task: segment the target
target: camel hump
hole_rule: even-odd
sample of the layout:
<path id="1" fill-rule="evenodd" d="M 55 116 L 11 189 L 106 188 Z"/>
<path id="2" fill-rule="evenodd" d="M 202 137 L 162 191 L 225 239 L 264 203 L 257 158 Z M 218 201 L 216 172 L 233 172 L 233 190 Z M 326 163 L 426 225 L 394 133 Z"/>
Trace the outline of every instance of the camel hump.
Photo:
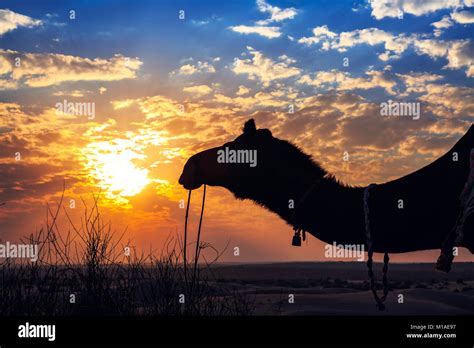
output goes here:
<path id="1" fill-rule="evenodd" d="M 396 182 L 400 181 L 417 182 L 417 183 L 422 182 L 433 184 L 440 183 L 456 186 L 454 190 L 459 194 L 466 180 L 470 170 L 470 162 L 471 150 L 474 149 L 474 125 L 473 123 L 464 135 L 450 150 L 433 162 L 422 168 L 406 176 L 394 181 Z"/>
<path id="2" fill-rule="evenodd" d="M 466 247 L 474 255 L 474 216 L 473 209 L 474 179 L 474 123 L 464 135 L 444 157 L 447 163 L 454 161 L 456 155 L 459 162 L 459 167 L 461 171 L 457 177 L 453 175 L 452 178 L 459 181 L 458 185 L 462 185 L 460 196 L 461 203 L 459 208 L 464 210 L 464 214 L 466 214 L 464 223 L 462 227 L 464 231 L 464 239 L 461 244 L 461 245 Z"/>
<path id="3" fill-rule="evenodd" d="M 469 155 L 470 154 L 470 150 L 474 148 L 474 125 L 473 123 L 465 134 L 454 146 L 452 150 L 456 151 L 457 150 L 464 149 L 468 154 Z"/>
<path id="4" fill-rule="evenodd" d="M 447 234 L 453 227 L 459 214 L 460 204 L 460 197 L 468 180 L 471 164 L 471 151 L 474 147 L 474 126 L 472 125 L 461 139 L 448 151 L 436 160 L 422 168 L 405 176 L 381 185 L 378 190 L 384 193 L 388 205 L 402 198 L 405 202 L 410 202 L 410 207 L 405 209 L 404 213 L 411 224 L 411 231 L 428 231 L 426 239 L 431 238 L 437 239 L 441 244 L 445 239 Z M 469 232 L 464 235 L 466 239 L 464 243 L 472 253 L 474 249 L 474 233 Z M 398 223 L 391 221 L 395 229 L 400 230 L 404 228 L 403 219 Z M 465 231 L 469 231 L 469 227 L 474 223 L 472 216 L 467 223 Z M 437 248 L 442 244 L 429 246 Z M 412 238 L 407 234 L 405 238 Z"/>
<path id="5" fill-rule="evenodd" d="M 474 148 L 474 123 L 459 141 L 443 156 L 431 164 L 434 166 L 441 167 L 438 170 L 444 167 L 447 173 L 459 172 L 455 179 L 460 181 L 464 184 L 469 174 L 470 170 L 471 153 Z"/>

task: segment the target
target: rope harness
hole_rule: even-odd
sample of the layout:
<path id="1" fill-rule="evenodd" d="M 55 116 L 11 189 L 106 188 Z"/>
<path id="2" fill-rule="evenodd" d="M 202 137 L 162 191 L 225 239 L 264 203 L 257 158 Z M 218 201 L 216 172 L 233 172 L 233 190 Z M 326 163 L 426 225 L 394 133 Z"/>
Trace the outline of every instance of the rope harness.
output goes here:
<path id="1" fill-rule="evenodd" d="M 318 178 L 318 179 L 313 182 L 313 183 L 298 202 L 292 215 L 291 220 L 294 230 L 294 235 L 292 241 L 292 245 L 295 246 L 301 246 L 301 236 L 303 237 L 303 241 L 307 240 L 306 239 L 306 231 L 302 228 L 297 226 L 296 223 L 296 214 L 299 207 L 304 203 L 306 199 L 309 195 L 316 187 L 320 182 L 322 178 Z"/>
<path id="2" fill-rule="evenodd" d="M 375 184 L 371 184 L 365 188 L 364 193 L 364 216 L 365 220 L 366 242 L 368 253 L 367 268 L 368 266 L 368 274 L 370 281 L 370 287 L 376 302 L 376 305 L 379 310 L 385 310 L 385 305 L 384 303 L 387 297 L 389 290 L 387 274 L 388 270 L 389 257 L 388 252 L 384 254 L 383 276 L 382 280 L 383 286 L 383 294 L 380 298 L 377 293 L 377 289 L 373 269 L 373 247 L 371 231 L 370 220 L 370 211 L 369 204 L 370 194 L 370 190 L 376 186 Z"/>
<path id="3" fill-rule="evenodd" d="M 440 255 L 437 261 L 436 267 L 439 271 L 449 272 L 455 256 L 454 249 L 455 246 L 459 246 L 463 239 L 463 235 L 464 225 L 468 217 L 474 213 L 474 149 L 471 149 L 470 158 L 470 172 L 463 190 L 460 196 L 460 210 L 455 224 L 448 235 L 443 244 Z"/>

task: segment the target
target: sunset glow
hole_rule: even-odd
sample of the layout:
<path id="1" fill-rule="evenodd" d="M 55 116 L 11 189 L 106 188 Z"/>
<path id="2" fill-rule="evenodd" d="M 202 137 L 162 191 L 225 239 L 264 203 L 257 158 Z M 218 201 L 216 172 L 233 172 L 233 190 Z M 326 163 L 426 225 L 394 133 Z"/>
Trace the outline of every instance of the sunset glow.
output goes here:
<path id="1" fill-rule="evenodd" d="M 112 199 L 118 204 L 124 204 L 128 203 L 127 197 L 135 196 L 139 193 L 151 182 L 148 176 L 149 172 L 147 168 L 141 168 L 135 161 L 143 159 L 145 156 L 136 152 L 133 148 L 134 142 L 120 139 L 113 142 L 103 142 L 91 143 L 85 147 L 84 152 L 87 161 L 85 165 L 88 171 L 91 181 L 99 186 L 106 197 Z"/>

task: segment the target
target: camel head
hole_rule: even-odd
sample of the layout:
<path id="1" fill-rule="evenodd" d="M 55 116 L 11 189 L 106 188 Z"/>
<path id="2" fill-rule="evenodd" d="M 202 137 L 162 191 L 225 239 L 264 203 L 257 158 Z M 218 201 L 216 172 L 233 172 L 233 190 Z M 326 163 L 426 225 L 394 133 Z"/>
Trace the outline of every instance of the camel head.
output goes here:
<path id="1" fill-rule="evenodd" d="M 264 152 L 268 152 L 275 140 L 268 129 L 257 129 L 254 120 L 252 118 L 244 124 L 243 133 L 234 140 L 219 147 L 212 148 L 193 155 L 186 163 L 180 178 L 178 182 L 187 189 L 196 189 L 205 184 L 212 186 L 222 186 L 230 189 L 234 187 L 238 181 L 243 182 L 261 175 L 266 168 L 263 168 L 261 160 L 267 156 Z"/>
<path id="2" fill-rule="evenodd" d="M 298 170 L 302 171 L 309 170 L 314 171 L 315 165 L 311 158 L 300 151 L 297 147 L 286 141 L 273 137 L 271 131 L 267 129 L 257 129 L 254 119 L 249 119 L 243 127 L 243 133 L 234 140 L 223 145 L 203 151 L 192 156 L 185 165 L 179 181 L 186 189 L 196 189 L 204 184 L 225 187 L 231 191 L 239 198 L 247 198 L 252 193 L 264 190 L 275 189 L 275 183 L 280 184 L 288 180 L 295 180 Z"/>

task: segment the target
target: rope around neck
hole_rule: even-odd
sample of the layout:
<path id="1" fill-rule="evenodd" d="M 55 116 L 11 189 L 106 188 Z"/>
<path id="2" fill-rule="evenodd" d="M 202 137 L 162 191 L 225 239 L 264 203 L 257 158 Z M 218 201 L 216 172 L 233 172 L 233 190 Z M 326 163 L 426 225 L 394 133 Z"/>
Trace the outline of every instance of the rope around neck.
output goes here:
<path id="1" fill-rule="evenodd" d="M 303 195 L 299 200 L 296 205 L 291 217 L 291 224 L 293 225 L 294 233 L 292 244 L 294 246 L 301 246 L 301 233 L 304 241 L 306 238 L 306 231 L 302 228 L 297 226 L 296 223 L 296 217 L 298 209 L 305 201 L 309 195 L 318 185 L 324 177 L 324 176 L 315 180 L 313 183 Z"/>
<path id="2" fill-rule="evenodd" d="M 383 286 L 383 293 L 382 297 L 378 297 L 377 291 L 373 269 L 373 247 L 370 224 L 370 211 L 369 206 L 370 190 L 376 186 L 376 184 L 371 184 L 365 188 L 363 200 L 364 206 L 365 227 L 366 233 L 366 242 L 368 250 L 368 259 L 367 264 L 371 290 L 375 299 L 377 308 L 380 310 L 385 310 L 385 305 L 384 303 L 387 297 L 389 291 L 388 280 L 387 276 L 389 259 L 388 253 L 384 253 L 383 280 L 382 278 Z"/>

